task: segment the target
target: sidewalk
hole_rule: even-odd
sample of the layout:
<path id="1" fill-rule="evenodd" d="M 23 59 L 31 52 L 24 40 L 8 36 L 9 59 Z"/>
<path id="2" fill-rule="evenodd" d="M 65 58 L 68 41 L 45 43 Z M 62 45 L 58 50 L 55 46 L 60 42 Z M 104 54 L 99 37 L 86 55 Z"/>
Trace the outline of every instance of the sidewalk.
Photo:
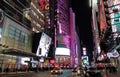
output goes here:
<path id="1" fill-rule="evenodd" d="M 120 77 L 120 67 L 116 73 L 108 73 L 108 77 Z"/>
<path id="2" fill-rule="evenodd" d="M 108 77 L 120 77 L 120 71 L 118 71 L 118 72 L 114 74 L 115 73 L 110 73 L 109 72 Z"/>
<path id="3" fill-rule="evenodd" d="M 4 73 L 6 72 L 0 73 L 0 77 L 23 77 L 21 76 L 26 77 L 28 74 L 31 75 L 33 74 L 33 71 L 28 71 L 30 72 L 10 72 Z"/>

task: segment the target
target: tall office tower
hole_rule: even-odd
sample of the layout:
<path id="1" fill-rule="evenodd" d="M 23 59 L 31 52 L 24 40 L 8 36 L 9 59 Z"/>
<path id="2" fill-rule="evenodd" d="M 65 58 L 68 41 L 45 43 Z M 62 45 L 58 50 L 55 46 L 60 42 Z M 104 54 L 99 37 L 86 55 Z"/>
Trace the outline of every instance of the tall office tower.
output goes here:
<path id="1" fill-rule="evenodd" d="M 58 16 L 57 14 L 58 18 L 57 17 L 58 21 L 58 32 L 59 30 L 58 34 L 62 34 L 69 35 L 69 31 L 70 33 L 69 28 L 69 5 L 68 0 L 58 0 L 57 9 Z"/>
<path id="2" fill-rule="evenodd" d="M 9 48 L 18 49 L 22 51 L 26 51 L 31 52 L 31 33 L 32 35 L 31 30 L 31 21 L 30 21 L 23 16 L 23 9 L 25 9 L 29 7 L 30 7 L 30 1 L 32 0 L 24 1 L 19 2 L 21 1 L 11 0 L 1 0 L 0 2 L 3 4 L 0 4 L 0 8 L 3 12 L 3 23 L 1 24 L 2 26 L 2 36 L 1 41 L 2 45 L 8 46 Z"/>
<path id="3" fill-rule="evenodd" d="M 29 7 L 30 7 L 30 1 L 32 0 L 25 1 L 27 0 L 20 2 L 21 1 L 11 0 L 1 0 L 0 3 L 1 1 L 0 7 L 5 13 L 11 17 L 13 17 L 11 18 L 16 20 L 16 21 L 21 23 L 30 28 L 30 21 L 25 18 L 24 19 L 23 13 L 23 9 L 25 9 Z"/>
<path id="4" fill-rule="evenodd" d="M 94 44 L 94 52 L 93 50 L 94 55 L 98 53 L 100 53 L 100 47 L 99 42 L 100 44 L 99 35 L 99 31 L 98 18 L 98 9 L 97 2 L 98 4 L 97 0 L 93 0 L 95 1 L 92 1 L 92 26 L 93 34 L 94 42 L 93 40 Z"/>
<path id="5" fill-rule="evenodd" d="M 42 3 L 41 0 L 31 0 L 30 5 L 30 7 L 23 9 L 23 13 L 26 18 L 31 21 L 32 31 L 37 32 L 41 32 L 45 30 L 45 20 L 44 9 L 40 8 L 44 5 L 40 4 Z"/>
<path id="6" fill-rule="evenodd" d="M 55 46 L 54 44 L 55 50 L 55 55 L 56 63 L 59 63 L 61 67 L 69 65 L 68 66 L 72 65 L 71 64 L 71 57 L 70 53 L 71 55 L 70 37 L 71 37 L 70 34 L 70 19 L 69 4 L 69 0 L 54 0 L 54 19 L 55 35 Z"/>
<path id="7" fill-rule="evenodd" d="M 56 16 L 55 20 L 56 18 L 56 25 L 55 23 L 56 27 L 57 39 L 57 47 L 64 47 L 69 48 L 70 46 L 69 47 L 69 42 L 66 41 L 67 39 L 69 41 L 69 38 L 66 36 L 69 36 L 70 32 L 70 28 L 69 23 L 70 19 L 69 21 L 69 5 L 68 0 L 56 0 L 55 7 L 57 8 L 55 9 L 56 13 L 55 18 Z"/>
<path id="8" fill-rule="evenodd" d="M 0 52 L 5 54 L 0 54 L 0 60 L 1 58 L 0 64 L 0 68 L 3 70 L 0 70 L 0 71 L 4 72 L 6 68 L 8 68 L 10 65 L 10 71 L 13 71 L 14 67 L 16 69 L 20 69 L 20 66 L 23 67 L 21 64 L 21 61 L 18 61 L 19 57 L 23 57 L 21 56 L 28 57 L 33 57 L 32 50 L 32 46 L 31 41 L 32 41 L 31 37 L 32 37 L 31 27 L 32 29 L 31 25 L 31 21 L 30 21 L 24 17 L 23 13 L 24 9 L 26 9 L 30 7 L 31 0 L 0 0 L 0 10 L 2 10 L 1 12 L 2 18 L 1 16 L 0 31 L 0 40 L 1 38 L 0 42 L 1 46 L 0 44 Z M 4 52 L 5 51 L 7 52 Z M 7 55 L 8 54 L 10 55 Z"/>
<path id="9" fill-rule="evenodd" d="M 80 51 L 80 41 L 76 30 L 75 21 L 75 14 L 72 9 L 71 7 L 70 9 L 70 38 L 72 39 L 70 39 L 71 53 L 71 65 L 74 67 L 78 66 L 80 62 L 81 53 L 80 55 L 81 52 Z"/>

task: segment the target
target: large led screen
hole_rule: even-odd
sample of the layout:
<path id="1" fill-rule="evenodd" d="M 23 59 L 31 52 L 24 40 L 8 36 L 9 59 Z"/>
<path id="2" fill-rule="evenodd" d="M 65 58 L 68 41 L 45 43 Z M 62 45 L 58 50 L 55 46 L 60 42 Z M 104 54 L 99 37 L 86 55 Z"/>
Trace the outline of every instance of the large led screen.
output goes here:
<path id="1" fill-rule="evenodd" d="M 43 33 L 42 33 L 39 43 L 37 50 L 37 53 L 35 53 L 39 56 L 46 56 L 47 58 L 49 49 L 51 43 L 51 39 L 52 41 L 51 36 L 50 38 L 47 34 Z"/>
<path id="2" fill-rule="evenodd" d="M 56 48 L 55 53 L 55 55 L 61 55 L 66 56 L 70 56 L 70 49 L 68 48 Z"/>
<path id="3" fill-rule="evenodd" d="M 28 65 L 28 63 L 30 60 L 30 58 L 26 57 L 22 58 L 21 59 L 21 64 L 26 65 Z"/>
<path id="4" fill-rule="evenodd" d="M 68 35 L 60 34 L 58 35 L 57 36 L 57 47 L 69 48 L 70 47 L 69 36 Z"/>
<path id="5" fill-rule="evenodd" d="M 119 10 L 120 8 L 120 0 L 109 0 L 107 1 L 109 8 L 108 8 L 110 15 L 112 27 L 112 31 L 115 32 L 120 33 L 120 22 L 119 17 L 120 19 L 120 14 Z"/>
<path id="6" fill-rule="evenodd" d="M 113 9 L 118 8 L 119 10 L 120 6 L 119 3 L 120 5 L 120 0 L 107 0 L 107 3 L 109 8 L 109 12 L 113 12 Z"/>

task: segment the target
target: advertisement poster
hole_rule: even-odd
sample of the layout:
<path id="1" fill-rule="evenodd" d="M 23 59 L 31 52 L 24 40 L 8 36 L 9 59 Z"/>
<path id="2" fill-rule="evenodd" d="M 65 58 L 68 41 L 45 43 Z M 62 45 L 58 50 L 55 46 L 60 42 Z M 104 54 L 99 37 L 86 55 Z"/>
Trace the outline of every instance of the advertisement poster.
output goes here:
<path id="1" fill-rule="evenodd" d="M 69 48 L 57 47 L 55 51 L 55 55 L 59 55 L 66 56 L 70 56 L 70 49 Z"/>
<path id="2" fill-rule="evenodd" d="M 42 33 L 39 43 L 37 50 L 37 53 L 35 53 L 39 56 L 47 57 L 48 55 L 49 48 L 51 43 L 52 38 L 47 35 L 48 34 Z"/>
<path id="3" fill-rule="evenodd" d="M 104 2 L 102 1 L 100 5 L 100 28 L 101 32 L 105 32 L 107 27 L 106 18 L 105 13 Z"/>
<path id="4" fill-rule="evenodd" d="M 110 15 L 112 27 L 112 31 L 115 32 L 120 33 L 120 11 L 119 13 L 120 7 L 120 0 L 109 0 L 107 1 L 109 8 L 108 8 Z"/>

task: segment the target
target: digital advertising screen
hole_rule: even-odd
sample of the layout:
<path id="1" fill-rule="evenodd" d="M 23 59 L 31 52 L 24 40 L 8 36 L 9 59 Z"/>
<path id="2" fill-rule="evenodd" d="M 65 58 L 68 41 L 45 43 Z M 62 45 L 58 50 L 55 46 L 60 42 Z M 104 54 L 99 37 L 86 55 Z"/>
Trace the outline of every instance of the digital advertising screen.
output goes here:
<path id="1" fill-rule="evenodd" d="M 110 12 L 114 11 L 113 10 L 113 9 L 118 8 L 119 10 L 120 6 L 119 7 L 120 3 L 120 0 L 107 0 L 107 3 L 110 10 L 111 8 Z"/>
<path id="2" fill-rule="evenodd" d="M 88 56 L 82 56 L 82 64 L 86 66 L 89 66 L 89 61 Z"/>
<path id="3" fill-rule="evenodd" d="M 66 56 L 70 56 L 70 49 L 68 48 L 62 48 L 58 47 L 60 48 L 56 48 L 55 53 L 55 55 L 59 55 Z"/>
<path id="4" fill-rule="evenodd" d="M 21 59 L 21 64 L 26 65 L 28 65 L 28 62 L 26 61 L 30 61 L 30 58 L 26 57 L 22 58 Z"/>
<path id="5" fill-rule="evenodd" d="M 47 35 L 48 34 L 42 33 L 42 34 L 40 38 L 39 45 L 38 46 L 36 55 L 40 56 L 44 56 L 47 57 L 48 55 L 49 48 L 51 43 L 52 38 Z"/>
<path id="6" fill-rule="evenodd" d="M 107 0 L 107 2 L 108 8 L 105 9 L 108 9 L 110 18 L 110 22 L 112 26 L 112 31 L 114 34 L 114 38 L 116 38 L 116 35 L 120 34 L 120 0 Z"/>
<path id="7" fill-rule="evenodd" d="M 108 0 L 107 3 L 109 8 L 108 8 L 110 15 L 112 27 L 112 31 L 115 32 L 120 33 L 120 10 L 119 12 L 120 8 L 120 0 Z"/>

